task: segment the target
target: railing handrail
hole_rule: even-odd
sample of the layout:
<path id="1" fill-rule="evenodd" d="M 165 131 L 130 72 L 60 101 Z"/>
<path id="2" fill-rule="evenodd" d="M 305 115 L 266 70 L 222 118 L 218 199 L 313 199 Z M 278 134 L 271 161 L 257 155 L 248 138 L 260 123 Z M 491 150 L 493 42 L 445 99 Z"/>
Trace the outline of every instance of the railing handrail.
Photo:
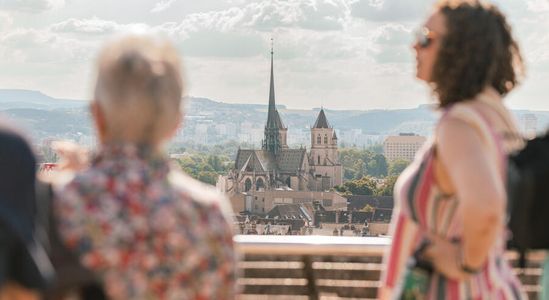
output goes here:
<path id="1" fill-rule="evenodd" d="M 351 256 L 362 255 L 381 256 L 390 244 L 392 240 L 388 237 L 357 237 L 335 236 L 313 236 L 315 235 L 295 236 L 259 235 L 235 235 L 234 241 L 239 251 L 244 254 L 291 255 L 328 255 Z"/>

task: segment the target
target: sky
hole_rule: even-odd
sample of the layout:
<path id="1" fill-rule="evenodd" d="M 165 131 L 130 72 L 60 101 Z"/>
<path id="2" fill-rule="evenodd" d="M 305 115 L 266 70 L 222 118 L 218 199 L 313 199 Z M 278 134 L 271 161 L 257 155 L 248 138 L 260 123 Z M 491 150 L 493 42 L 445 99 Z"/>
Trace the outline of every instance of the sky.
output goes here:
<path id="1" fill-rule="evenodd" d="M 173 41 L 183 57 L 187 95 L 231 103 L 268 103 L 270 40 L 274 38 L 276 101 L 291 108 L 308 109 L 321 106 L 331 109 L 350 109 L 357 110 L 410 108 L 433 101 L 426 86 L 414 78 L 414 56 L 411 46 L 414 30 L 421 25 L 433 4 L 431 0 L 127 0 L 0 0 L 0 88 L 10 88 L 38 90 L 57 98 L 86 99 L 91 98 L 96 54 L 103 44 L 114 36 L 130 32 L 146 32 L 165 35 Z M 507 100 L 511 108 L 549 111 L 549 0 L 494 0 L 508 16 L 527 62 L 528 74 L 524 82 Z"/>

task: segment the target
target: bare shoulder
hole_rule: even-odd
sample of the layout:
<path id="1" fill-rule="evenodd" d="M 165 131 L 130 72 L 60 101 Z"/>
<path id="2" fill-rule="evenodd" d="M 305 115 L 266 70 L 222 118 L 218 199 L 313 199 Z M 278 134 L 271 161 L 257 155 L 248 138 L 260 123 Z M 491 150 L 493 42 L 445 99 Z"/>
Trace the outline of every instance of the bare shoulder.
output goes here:
<path id="1" fill-rule="evenodd" d="M 470 146 L 472 143 L 479 146 L 484 143 L 480 143 L 483 139 L 483 135 L 479 132 L 479 128 L 474 124 L 460 118 L 449 117 L 441 120 L 437 128 L 436 134 L 437 136 L 437 146 L 440 148 L 462 148 L 466 146 Z"/>

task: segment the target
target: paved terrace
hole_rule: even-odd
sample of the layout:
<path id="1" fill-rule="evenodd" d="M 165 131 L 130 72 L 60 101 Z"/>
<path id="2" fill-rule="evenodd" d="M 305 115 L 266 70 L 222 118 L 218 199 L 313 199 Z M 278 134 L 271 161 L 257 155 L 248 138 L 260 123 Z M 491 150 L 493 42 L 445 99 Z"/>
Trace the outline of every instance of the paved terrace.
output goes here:
<path id="1" fill-rule="evenodd" d="M 239 267 L 241 272 L 239 282 L 241 293 L 240 300 L 269 300 L 290 299 L 294 300 L 341 299 L 375 299 L 382 269 L 381 258 L 391 239 L 382 237 L 308 236 L 277 236 L 239 235 L 234 238 L 242 257 Z M 529 254 L 526 269 L 515 268 L 530 299 L 538 299 L 539 287 L 538 283 L 541 272 L 540 265 L 544 255 L 541 251 Z M 507 252 L 513 266 L 517 266 L 517 253 Z"/>

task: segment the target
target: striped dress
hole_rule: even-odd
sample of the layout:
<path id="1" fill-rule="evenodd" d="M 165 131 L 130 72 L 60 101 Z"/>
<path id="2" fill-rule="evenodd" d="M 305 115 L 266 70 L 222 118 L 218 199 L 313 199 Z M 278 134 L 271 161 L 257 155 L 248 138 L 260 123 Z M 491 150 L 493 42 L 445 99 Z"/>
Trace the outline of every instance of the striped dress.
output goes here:
<path id="1" fill-rule="evenodd" d="M 407 262 L 423 237 L 423 233 L 429 232 L 434 233 L 448 240 L 459 240 L 462 232 L 461 213 L 459 209 L 459 199 L 452 195 L 445 195 L 437 185 L 434 174 L 435 141 L 431 139 L 417 155 L 414 162 L 407 168 L 399 178 L 395 186 L 395 202 L 397 206 L 394 212 L 391 228 L 392 244 L 385 258 L 385 269 L 382 280 L 382 286 L 397 292 L 402 282 Z M 508 263 L 504 257 L 506 238 L 502 234 L 490 251 L 487 262 L 480 273 L 464 281 L 451 280 L 437 273 L 433 274 L 427 299 L 447 299 L 451 300 L 466 299 L 526 299 L 519 282 Z M 498 143 L 490 132 L 489 125 L 481 120 L 481 116 L 465 104 L 456 104 L 446 114 L 457 118 L 461 118 L 479 130 L 485 140 L 493 147 Z"/>

